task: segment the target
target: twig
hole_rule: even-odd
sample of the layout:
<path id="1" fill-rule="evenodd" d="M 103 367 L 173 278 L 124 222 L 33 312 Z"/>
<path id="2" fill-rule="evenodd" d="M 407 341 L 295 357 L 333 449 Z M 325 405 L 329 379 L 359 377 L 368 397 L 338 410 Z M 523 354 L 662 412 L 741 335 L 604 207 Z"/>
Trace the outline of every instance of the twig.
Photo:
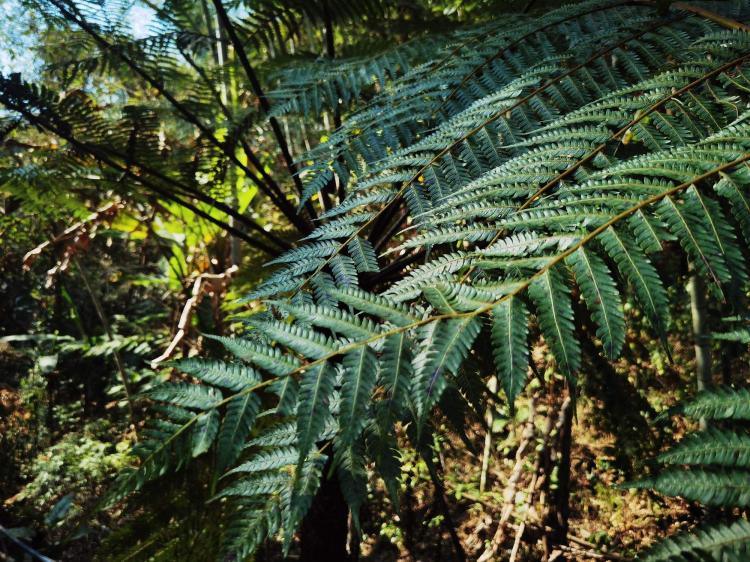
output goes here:
<path id="1" fill-rule="evenodd" d="M 555 547 L 564 552 L 568 552 L 575 555 L 575 559 L 579 559 L 583 557 L 592 558 L 596 560 L 627 561 L 628 559 L 614 554 L 602 553 L 586 548 L 575 547 L 568 545 L 558 545 Z"/>
<path id="2" fill-rule="evenodd" d="M 231 277 L 238 269 L 238 265 L 233 265 L 221 274 L 202 273 L 194 280 L 190 298 L 186 301 L 177 326 L 177 330 L 173 338 L 168 346 L 162 354 L 150 362 L 151 368 L 156 369 L 158 365 L 169 358 L 186 334 L 191 315 L 194 308 L 198 303 L 204 281 L 209 280 L 217 280 L 228 281 Z"/>
<path id="3" fill-rule="evenodd" d="M 90 223 L 97 223 L 103 218 L 107 217 L 123 207 L 122 203 L 118 201 L 114 201 L 97 210 L 84 219 L 67 228 L 60 234 L 51 239 L 44 242 L 28 252 L 23 257 L 22 262 L 24 270 L 29 270 L 32 264 L 45 248 L 51 245 L 56 244 L 74 235 L 82 228 L 86 226 Z"/>
<path id="4" fill-rule="evenodd" d="M 750 27 L 748 25 L 718 14 L 707 9 L 682 2 L 672 2 L 669 7 L 693 13 L 700 16 L 715 22 L 722 26 L 735 30 L 750 31 Z"/>

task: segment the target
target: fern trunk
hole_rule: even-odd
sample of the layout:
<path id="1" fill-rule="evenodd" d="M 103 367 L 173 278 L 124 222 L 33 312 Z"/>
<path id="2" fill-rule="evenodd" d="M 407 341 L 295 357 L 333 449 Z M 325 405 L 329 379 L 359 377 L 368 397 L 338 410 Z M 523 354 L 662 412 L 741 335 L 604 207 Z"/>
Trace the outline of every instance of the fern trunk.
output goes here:
<path id="1" fill-rule="evenodd" d="M 553 538 L 556 544 L 566 544 L 569 525 L 568 523 L 570 511 L 569 503 L 570 489 L 571 463 L 572 431 L 572 422 L 574 410 L 574 401 L 572 395 L 575 389 L 570 389 L 561 407 L 560 418 L 558 422 L 559 440 L 558 480 L 556 492 L 554 496 L 554 518 L 551 522 L 554 530 Z"/>
<path id="2" fill-rule="evenodd" d="M 301 562 L 319 562 L 323 561 L 338 562 L 349 562 L 356 560 L 357 556 L 350 556 L 347 550 L 348 524 L 348 507 L 342 492 L 338 477 L 334 474 L 324 478 L 307 515 L 303 521 L 300 532 L 301 540 Z M 330 468 L 327 464 L 324 474 L 328 474 Z"/>
<path id="3" fill-rule="evenodd" d="M 693 274 L 688 282 L 688 291 L 690 296 L 692 327 L 694 340 L 695 356 L 696 382 L 697 390 L 700 392 L 710 387 L 712 383 L 711 366 L 711 354 L 709 344 L 709 336 L 706 332 L 706 304 L 705 295 L 706 287 L 699 275 Z M 706 428 L 706 420 L 701 417 L 700 422 L 701 430 Z"/>

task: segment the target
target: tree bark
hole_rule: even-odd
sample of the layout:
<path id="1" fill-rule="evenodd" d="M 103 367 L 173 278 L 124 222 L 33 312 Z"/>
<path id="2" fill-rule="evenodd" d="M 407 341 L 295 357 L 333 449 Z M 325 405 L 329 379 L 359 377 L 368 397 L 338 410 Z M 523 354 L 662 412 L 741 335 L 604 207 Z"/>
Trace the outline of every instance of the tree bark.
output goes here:
<path id="1" fill-rule="evenodd" d="M 341 491 L 339 480 L 335 474 L 326 477 L 330 469 L 330 459 L 324 471 L 324 477 L 319 490 L 314 499 L 310 509 L 301 526 L 301 562 L 350 562 L 351 558 L 347 551 L 348 527 L 348 507 Z"/>
<path id="2" fill-rule="evenodd" d="M 695 351 L 696 387 L 699 392 L 708 388 L 712 385 L 712 366 L 709 336 L 706 332 L 706 305 L 705 294 L 706 288 L 702 280 L 697 274 L 693 272 L 688 283 L 688 292 L 690 296 L 692 327 Z M 699 423 L 702 430 L 706 428 L 706 420 L 702 418 Z"/>

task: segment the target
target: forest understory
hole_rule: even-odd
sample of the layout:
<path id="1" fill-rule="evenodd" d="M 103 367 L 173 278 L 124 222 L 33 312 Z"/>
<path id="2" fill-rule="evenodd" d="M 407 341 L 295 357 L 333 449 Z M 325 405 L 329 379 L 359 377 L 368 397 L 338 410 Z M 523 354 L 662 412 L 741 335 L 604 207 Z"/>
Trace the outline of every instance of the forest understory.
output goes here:
<path id="1" fill-rule="evenodd" d="M 0 562 L 381 562 L 550 562 L 557 561 L 748 562 L 750 552 L 750 0 L 587 0 L 582 2 L 483 0 L 0 0 Z"/>

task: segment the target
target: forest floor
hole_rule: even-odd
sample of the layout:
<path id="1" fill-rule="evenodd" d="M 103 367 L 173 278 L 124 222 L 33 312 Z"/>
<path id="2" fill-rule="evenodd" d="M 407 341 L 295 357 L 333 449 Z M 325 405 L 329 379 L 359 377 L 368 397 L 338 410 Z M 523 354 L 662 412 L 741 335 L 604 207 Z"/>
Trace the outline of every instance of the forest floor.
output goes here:
<path id="1" fill-rule="evenodd" d="M 436 437 L 434 462 L 441 468 L 449 514 L 442 510 L 425 463 L 415 457 L 404 459 L 405 480 L 414 488 L 401 487 L 405 495 L 396 514 L 379 481 L 372 483 L 371 514 L 364 516 L 363 560 L 370 562 L 402 561 L 425 562 L 459 560 L 445 515 L 453 520 L 453 526 L 464 551 L 466 560 L 532 562 L 546 559 L 576 561 L 627 560 L 660 539 L 686 528 L 697 514 L 696 507 L 682 500 L 617 486 L 650 473 L 651 461 L 668 440 L 678 439 L 689 429 L 681 419 L 661 420 L 656 413 L 676 402 L 674 388 L 691 391 L 692 354 L 683 337 L 670 337 L 673 360 L 665 362 L 658 345 L 631 345 L 629 360 L 607 367 L 606 361 L 589 367 L 596 375 L 583 377 L 578 403 L 572 408 L 567 540 L 560 546 L 554 538 L 556 510 L 551 508 L 557 501 L 561 484 L 557 466 L 560 452 L 559 434 L 565 382 L 545 374 L 546 389 L 538 379 L 532 381 L 512 418 L 498 413 L 493 422 L 485 486 L 480 490 L 486 430 L 478 423 L 460 440 L 454 431 L 441 432 L 454 438 Z M 533 355 L 542 372 L 546 350 L 541 345 Z M 641 341 L 639 333 L 629 333 L 630 344 Z M 538 469 L 547 462 L 547 471 Z"/>
<path id="2" fill-rule="evenodd" d="M 612 450 L 615 445 L 615 438 L 589 422 L 592 403 L 580 404 L 573 426 L 573 442 L 571 450 L 571 471 L 569 528 L 566 547 L 562 551 L 555 543 L 550 544 L 551 559 L 586 562 L 604 560 L 624 560 L 661 538 L 684 528 L 690 520 L 690 506 L 682 500 L 661 497 L 641 491 L 620 489 L 615 486 L 626 480 L 625 471 L 618 467 Z M 478 560 L 495 545 L 495 553 L 484 560 L 509 561 L 516 542 L 516 562 L 540 561 L 544 551 L 541 522 L 544 509 L 538 497 L 530 509 L 527 505 L 533 450 L 523 464 L 522 484 L 516 487 L 510 515 L 498 534 L 499 523 L 509 503 L 505 498 L 516 462 L 509 444 L 518 438 L 509 435 L 496 446 L 505 456 L 495 457 L 488 466 L 486 490 L 479 492 L 479 478 L 482 459 L 471 454 L 461 442 L 443 444 L 442 457 L 445 468 L 446 496 L 455 528 L 468 560 Z M 369 562 L 445 562 L 458 560 L 443 513 L 438 509 L 434 489 L 424 466 L 414 466 L 407 462 L 406 469 L 413 469 L 415 492 L 406 496 L 399 513 L 391 519 L 392 507 L 380 485 L 373 490 L 374 506 L 380 505 L 382 512 L 369 514 L 372 522 L 393 521 L 380 524 L 380 528 L 369 527 L 365 517 L 361 560 Z M 554 495 L 555 487 L 552 483 L 550 493 Z M 481 438 L 476 447 L 481 451 Z"/>
<path id="3" fill-rule="evenodd" d="M 362 519 L 361 561 L 366 562 L 448 562 L 462 559 L 456 555 L 454 537 L 460 542 L 466 560 L 536 562 L 543 559 L 572 561 L 625 560 L 659 539 L 686 527 L 697 513 L 689 503 L 641 491 L 621 489 L 617 485 L 649 472 L 649 462 L 664 444 L 665 434 L 678 439 L 688 428 L 679 420 L 657 426 L 655 414 L 676 401 L 674 388 L 688 389 L 692 366 L 689 352 L 675 339 L 672 348 L 675 360 L 667 366 L 652 348 L 637 348 L 626 361 L 581 379 L 581 397 L 570 411 L 571 435 L 567 541 L 554 539 L 556 511 L 549 509 L 558 499 L 562 485 L 558 467 L 561 452 L 560 431 L 566 385 L 563 379 L 548 372 L 532 380 L 511 417 L 505 404 L 494 416 L 486 470 L 482 469 L 485 450 L 486 427 L 476 422 L 460 439 L 447 418 L 438 418 L 432 450 L 444 487 L 445 506 L 440 502 L 426 463 L 407 447 L 405 431 L 399 437 L 403 443 L 401 500 L 397 510 L 388 498 L 381 481 L 372 477 Z M 0 437 L 15 435 L 15 452 L 7 448 L 14 440 L 6 441 L 6 454 L 22 457 L 30 445 L 23 429 L 31 413 L 24 408 L 12 383 L 0 387 Z M 0 468 L 5 475 L 0 515 L 5 511 L 6 523 L 22 523 L 18 506 L 13 499 L 18 486 L 8 486 L 19 477 L 9 465 Z M 57 557 L 61 560 L 94 559 L 98 538 L 69 550 L 76 555 Z M 538 370 L 544 371 L 544 346 L 534 352 Z M 89 494 L 92 498 L 104 488 L 97 486 Z M 479 489 L 483 471 L 486 485 Z M 547 470 L 538 470 L 546 462 Z"/>

